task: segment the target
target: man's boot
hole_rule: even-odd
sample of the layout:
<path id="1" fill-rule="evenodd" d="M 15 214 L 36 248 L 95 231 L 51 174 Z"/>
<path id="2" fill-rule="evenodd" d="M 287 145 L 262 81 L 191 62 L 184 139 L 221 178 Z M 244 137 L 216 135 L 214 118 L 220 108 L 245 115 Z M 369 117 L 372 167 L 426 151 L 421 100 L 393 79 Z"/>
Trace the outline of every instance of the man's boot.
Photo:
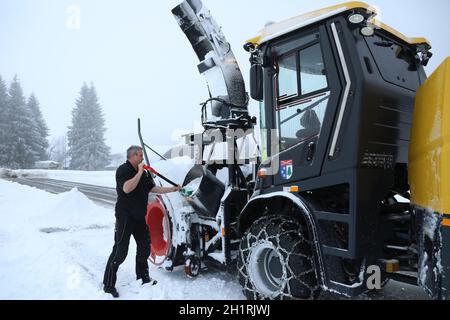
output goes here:
<path id="1" fill-rule="evenodd" d="M 111 286 L 104 286 L 103 290 L 104 290 L 105 293 L 107 293 L 111 294 L 114 298 L 118 298 L 119 296 L 119 294 L 115 287 Z"/>
<path id="2" fill-rule="evenodd" d="M 152 285 L 156 285 L 157 284 L 157 280 L 151 278 L 151 277 L 147 275 L 141 278 L 142 280 L 142 285 L 149 283 Z"/>

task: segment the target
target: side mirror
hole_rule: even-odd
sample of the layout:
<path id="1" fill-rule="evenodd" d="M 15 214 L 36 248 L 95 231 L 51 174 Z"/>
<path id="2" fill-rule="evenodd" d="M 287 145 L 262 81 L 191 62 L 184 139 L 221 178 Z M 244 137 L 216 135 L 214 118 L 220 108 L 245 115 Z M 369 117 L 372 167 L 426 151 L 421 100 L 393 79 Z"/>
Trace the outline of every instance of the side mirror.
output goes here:
<path id="1" fill-rule="evenodd" d="M 254 100 L 261 101 L 263 100 L 263 69 L 262 65 L 258 64 L 255 64 L 251 66 L 250 73 L 250 95 Z"/>

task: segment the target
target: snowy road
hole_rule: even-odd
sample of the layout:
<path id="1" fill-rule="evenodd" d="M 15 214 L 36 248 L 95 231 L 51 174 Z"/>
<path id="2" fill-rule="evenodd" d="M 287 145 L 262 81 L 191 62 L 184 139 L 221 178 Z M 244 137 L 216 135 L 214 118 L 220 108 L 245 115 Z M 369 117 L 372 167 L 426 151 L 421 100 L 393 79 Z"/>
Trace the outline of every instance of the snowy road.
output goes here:
<path id="1" fill-rule="evenodd" d="M 13 178 L 7 179 L 13 182 L 16 182 L 21 184 L 38 188 L 46 191 L 52 193 L 57 194 L 70 191 L 74 188 L 76 188 L 82 193 L 95 202 L 103 205 L 107 205 L 114 206 L 117 198 L 116 191 L 114 188 L 112 188 L 87 184 L 53 179 L 30 177 L 19 177 L 17 178 Z"/>

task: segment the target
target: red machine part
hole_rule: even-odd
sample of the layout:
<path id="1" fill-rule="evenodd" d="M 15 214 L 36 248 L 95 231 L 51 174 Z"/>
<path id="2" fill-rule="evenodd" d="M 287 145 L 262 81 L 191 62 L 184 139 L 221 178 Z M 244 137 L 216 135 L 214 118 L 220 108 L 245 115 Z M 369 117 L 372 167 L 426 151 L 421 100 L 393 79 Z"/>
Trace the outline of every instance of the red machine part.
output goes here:
<path id="1" fill-rule="evenodd" d="M 151 263 L 158 265 L 162 265 L 167 258 L 171 248 L 171 228 L 168 214 L 160 198 L 158 196 L 155 201 L 148 203 L 147 210 L 146 221 L 149 231 L 151 239 L 151 251 L 149 259 Z M 157 259 L 161 260 L 163 261 L 157 261 Z"/>

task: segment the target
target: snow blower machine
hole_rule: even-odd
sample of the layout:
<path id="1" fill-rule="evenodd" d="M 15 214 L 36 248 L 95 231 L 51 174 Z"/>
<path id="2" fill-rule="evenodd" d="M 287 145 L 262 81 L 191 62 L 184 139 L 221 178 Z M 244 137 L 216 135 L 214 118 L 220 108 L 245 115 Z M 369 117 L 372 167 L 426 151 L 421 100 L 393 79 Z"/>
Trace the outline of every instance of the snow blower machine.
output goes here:
<path id="1" fill-rule="evenodd" d="M 432 298 L 447 299 L 450 295 L 450 60 L 446 60 L 428 79 L 424 69 L 432 55 L 430 42 L 423 38 L 409 38 L 374 18 L 378 10 L 362 2 L 345 3 L 268 25 L 243 46 L 250 55 L 250 96 L 260 104 L 259 122 L 260 136 L 257 152 L 241 152 L 256 141 L 253 129 L 258 122 L 249 113 L 244 81 L 230 46 L 219 27 L 200 0 L 186 0 L 172 10 L 181 29 L 185 33 L 200 61 L 197 69 L 206 77 L 210 96 L 202 105 L 203 133 L 187 135 L 186 144 L 195 149 L 196 164 L 185 176 L 182 193 L 176 198 L 165 195 L 150 198 L 147 218 L 152 240 L 152 262 L 164 265 L 168 270 L 183 265 L 188 276 L 197 276 L 202 269 L 213 265 L 236 272 L 247 299 L 317 299 L 321 290 L 354 298 L 364 292 L 382 288 L 390 279 L 421 286 Z"/>

